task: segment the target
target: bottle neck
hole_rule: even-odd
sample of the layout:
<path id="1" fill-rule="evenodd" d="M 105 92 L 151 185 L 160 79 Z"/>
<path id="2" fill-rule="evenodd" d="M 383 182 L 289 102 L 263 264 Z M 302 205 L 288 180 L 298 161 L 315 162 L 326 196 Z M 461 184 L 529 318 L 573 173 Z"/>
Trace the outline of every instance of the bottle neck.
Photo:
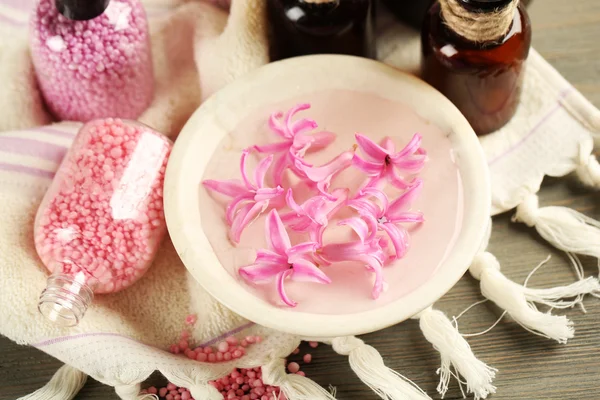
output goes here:
<path id="1" fill-rule="evenodd" d="M 439 0 L 440 4 L 442 17 L 449 28 L 460 36 L 474 43 L 483 44 L 501 41 L 509 31 L 512 25 L 519 2 L 519 0 L 484 1 L 480 0 Z"/>
<path id="2" fill-rule="evenodd" d="M 110 0 L 55 0 L 55 5 L 60 13 L 67 18 L 73 20 L 89 20 L 97 17 L 104 13 L 109 4 Z"/>
<path id="3" fill-rule="evenodd" d="M 94 297 L 92 287 L 86 283 L 87 279 L 81 274 L 73 276 L 60 274 L 53 274 L 48 278 L 46 287 L 39 298 L 38 309 L 48 320 L 61 327 L 72 327 L 78 324 L 85 314 Z"/>

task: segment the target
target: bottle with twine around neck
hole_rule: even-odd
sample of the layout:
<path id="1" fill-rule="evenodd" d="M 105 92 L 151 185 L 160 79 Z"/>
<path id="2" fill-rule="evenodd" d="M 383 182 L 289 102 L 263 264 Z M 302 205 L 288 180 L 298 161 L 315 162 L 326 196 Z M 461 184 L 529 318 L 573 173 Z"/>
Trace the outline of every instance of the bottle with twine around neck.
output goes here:
<path id="1" fill-rule="evenodd" d="M 376 56 L 374 21 L 374 0 L 267 0 L 267 6 L 270 29 L 271 60 L 275 60 L 311 54 L 344 54 L 372 58 Z"/>
<path id="2" fill-rule="evenodd" d="M 422 37 L 422 78 L 439 90 L 452 101 L 468 120 L 477 134 L 482 135 L 496 131 L 506 124 L 515 114 L 519 102 L 523 84 L 524 70 L 531 43 L 531 28 L 529 18 L 525 9 L 517 0 L 439 0 L 430 9 L 423 24 Z"/>

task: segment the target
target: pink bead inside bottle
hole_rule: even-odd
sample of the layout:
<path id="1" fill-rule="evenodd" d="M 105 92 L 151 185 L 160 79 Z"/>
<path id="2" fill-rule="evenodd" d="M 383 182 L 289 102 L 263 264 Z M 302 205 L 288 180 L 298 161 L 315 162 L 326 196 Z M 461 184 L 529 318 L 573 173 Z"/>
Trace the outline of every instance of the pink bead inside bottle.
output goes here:
<path id="1" fill-rule="evenodd" d="M 33 12 L 30 23 L 30 43 L 32 59 L 40 88 L 49 109 L 57 119 L 87 122 L 95 118 L 114 117 L 137 119 L 152 101 L 154 90 L 153 69 L 147 20 L 143 6 L 139 0 L 89 0 L 77 2 L 70 0 L 39 0 Z M 74 9 L 65 6 L 68 2 L 79 7 Z M 60 8 L 69 18 L 59 12 Z"/>
<path id="2" fill-rule="evenodd" d="M 129 287 L 147 271 L 166 231 L 162 194 L 166 164 L 172 145 L 165 136 L 137 122 L 109 118 L 92 121 L 83 126 L 61 165 L 37 212 L 34 229 L 35 245 L 39 256 L 51 274 L 39 302 L 39 311 L 53 322 L 62 326 L 74 326 L 80 321 L 96 293 L 113 293 Z"/>

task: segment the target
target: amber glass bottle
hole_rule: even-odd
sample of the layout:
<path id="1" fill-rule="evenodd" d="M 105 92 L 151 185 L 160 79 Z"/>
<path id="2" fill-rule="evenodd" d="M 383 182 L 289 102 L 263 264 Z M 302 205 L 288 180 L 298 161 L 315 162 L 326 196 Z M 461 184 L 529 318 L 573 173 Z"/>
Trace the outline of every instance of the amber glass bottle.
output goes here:
<path id="1" fill-rule="evenodd" d="M 376 57 L 374 22 L 374 5 L 372 0 L 267 0 L 270 27 L 271 58 L 274 60 L 309 54 L 346 54 L 372 58 Z"/>
<path id="2" fill-rule="evenodd" d="M 452 15 L 445 16 L 440 1 L 436 2 L 429 11 L 424 22 L 422 34 L 422 74 L 424 79 L 439 90 L 451 100 L 465 116 L 477 134 L 482 135 L 493 132 L 505 125 L 514 115 L 518 106 L 523 82 L 525 62 L 529 52 L 531 39 L 531 30 L 529 18 L 523 6 L 514 7 L 513 0 L 441 0 L 454 7 Z M 494 39 L 483 40 L 467 39 L 456 32 L 472 32 L 472 26 L 466 25 L 458 26 L 456 15 L 463 16 L 463 9 L 458 7 L 464 7 L 464 11 L 486 18 L 496 18 L 502 10 L 509 11 L 506 32 Z M 491 21 L 495 29 L 501 25 L 501 21 Z M 484 37 L 490 29 L 480 32 Z"/>

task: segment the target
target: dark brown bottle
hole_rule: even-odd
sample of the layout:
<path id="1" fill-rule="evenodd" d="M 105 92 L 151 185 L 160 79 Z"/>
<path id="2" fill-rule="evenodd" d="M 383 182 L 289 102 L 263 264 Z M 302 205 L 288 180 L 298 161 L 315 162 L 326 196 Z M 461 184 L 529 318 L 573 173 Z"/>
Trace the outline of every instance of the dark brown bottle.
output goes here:
<path id="1" fill-rule="evenodd" d="M 372 58 L 376 57 L 374 22 L 374 5 L 372 0 L 268 0 L 267 5 L 270 28 L 271 58 L 274 60 L 310 54 L 345 54 Z"/>
<path id="2" fill-rule="evenodd" d="M 468 120 L 477 134 L 482 135 L 496 131 L 507 123 L 514 115 L 518 106 L 522 89 L 525 64 L 530 48 L 531 38 L 531 30 L 529 18 L 523 6 L 519 5 L 514 11 L 506 14 L 512 21 L 508 20 L 508 31 L 496 39 L 480 42 L 467 39 L 456 32 L 462 30 L 453 26 L 444 16 L 440 3 L 436 2 L 427 14 L 422 33 L 422 75 L 425 80 L 439 90 L 455 104 Z M 443 0 L 452 1 L 471 12 L 482 13 L 492 13 L 512 5 L 512 0 Z"/>

